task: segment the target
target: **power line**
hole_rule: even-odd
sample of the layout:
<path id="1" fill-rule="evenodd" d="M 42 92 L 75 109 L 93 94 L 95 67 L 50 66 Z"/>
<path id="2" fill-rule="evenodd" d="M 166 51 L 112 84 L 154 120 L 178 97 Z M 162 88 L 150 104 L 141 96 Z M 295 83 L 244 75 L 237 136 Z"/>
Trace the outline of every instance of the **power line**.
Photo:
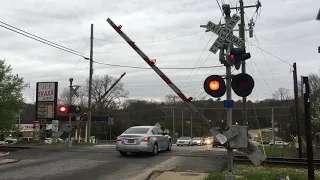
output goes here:
<path id="1" fill-rule="evenodd" d="M 76 67 L 79 63 L 82 58 L 83 57 L 79 57 L 79 58 L 73 69 L 71 76 L 72 77 L 76 69 L 75 70 Z M 89 44 L 90 40 L 91 39 L 89 39 L 84 49 L 82 54 L 84 54 L 84 53 L 86 50 Z"/>
<path id="2" fill-rule="evenodd" d="M 105 63 L 96 61 L 92 61 L 95 63 L 108 66 L 119 67 L 125 68 L 140 69 L 152 69 L 149 67 L 145 67 L 131 66 L 123 65 L 113 64 Z M 188 70 L 193 69 L 204 69 L 218 67 L 222 67 L 220 66 L 205 66 L 203 67 L 181 67 L 177 68 L 171 67 L 164 67 L 162 68 L 158 67 L 161 69 L 165 69 L 180 70 L 184 69 Z"/>
<path id="3" fill-rule="evenodd" d="M 287 64 L 291 67 L 293 67 L 291 64 L 284 60 L 275 55 L 273 55 L 273 54 L 269 52 L 254 44 L 247 40 L 245 41 L 256 47 L 268 54 L 283 62 Z"/>
<path id="4" fill-rule="evenodd" d="M 8 24 L 4 22 L 0 21 L 0 23 L 5 24 L 5 25 L 17 30 L 27 34 L 31 36 L 33 36 L 39 39 L 50 43 L 54 45 L 59 46 L 70 51 L 72 51 L 76 53 L 81 54 L 80 52 L 74 50 L 58 44 L 48 40 L 35 35 L 28 32 L 20 29 L 11 25 Z M 14 31 L 10 29 L 5 27 L 5 28 L 10 30 L 12 31 Z M 3 25 L 2 27 L 4 27 Z M 16 32 L 15 30 L 14 32 Z M 20 32 L 19 34 L 21 34 Z"/>
<path id="5" fill-rule="evenodd" d="M 213 36 L 213 34 L 212 34 L 209 40 L 203 50 L 195 65 L 196 66 L 200 60 L 205 51 L 211 40 Z M 193 71 L 193 68 L 191 72 L 190 72 L 185 80 L 181 85 L 183 86 L 190 76 Z"/>
<path id="6" fill-rule="evenodd" d="M 135 42 L 141 44 L 148 43 L 155 43 L 164 41 L 168 41 L 181 38 L 193 35 L 198 34 L 204 31 L 199 31 L 197 32 L 191 33 L 175 37 L 169 38 L 158 40 L 153 41 L 137 42 Z M 93 38 L 100 41 L 103 41 L 111 43 L 127 43 L 125 42 L 115 41 L 111 41 L 98 38 Z"/>
<path id="7" fill-rule="evenodd" d="M 9 30 L 17 33 L 24 36 L 32 39 L 45 44 L 61 50 L 67 52 L 68 52 L 77 56 L 79 56 L 85 58 L 81 53 L 76 53 L 73 51 L 68 50 L 52 44 L 50 44 L 46 42 L 35 38 L 30 36 L 17 31 L 9 28 L 5 26 L 1 25 L 0 26 L 1 27 L 2 27 Z"/>

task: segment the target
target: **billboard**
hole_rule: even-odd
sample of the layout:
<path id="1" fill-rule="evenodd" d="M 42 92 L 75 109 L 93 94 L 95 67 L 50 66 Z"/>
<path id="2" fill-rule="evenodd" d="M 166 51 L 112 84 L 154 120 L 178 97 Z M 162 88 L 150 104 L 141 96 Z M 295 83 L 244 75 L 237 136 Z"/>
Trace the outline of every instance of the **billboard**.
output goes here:
<path id="1" fill-rule="evenodd" d="M 58 89 L 58 82 L 37 82 L 36 93 L 36 113 L 35 111 L 36 117 L 36 121 L 40 121 L 41 125 L 47 123 L 47 121 L 51 121 L 57 118 L 57 109 Z"/>

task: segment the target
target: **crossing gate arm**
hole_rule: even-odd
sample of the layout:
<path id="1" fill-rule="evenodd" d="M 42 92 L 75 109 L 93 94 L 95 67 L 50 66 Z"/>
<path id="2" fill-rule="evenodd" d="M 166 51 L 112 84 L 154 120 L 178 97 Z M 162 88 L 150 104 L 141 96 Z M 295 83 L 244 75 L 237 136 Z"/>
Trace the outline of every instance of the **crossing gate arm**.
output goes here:
<path id="1" fill-rule="evenodd" d="M 205 117 L 191 102 L 192 98 L 186 98 L 186 97 L 176 85 L 158 68 L 140 48 L 136 45 L 134 41 L 133 41 L 121 30 L 122 26 L 121 25 L 117 26 L 109 17 L 107 21 L 120 36 L 137 52 L 140 56 L 165 82 L 188 106 L 190 109 L 197 113 L 201 114 L 202 118 L 206 123 L 208 122 L 208 118 Z M 227 141 L 225 136 L 223 135 L 218 131 L 214 128 L 212 128 L 211 130 L 210 128 L 210 133 L 219 140 L 221 144 L 223 144 Z"/>

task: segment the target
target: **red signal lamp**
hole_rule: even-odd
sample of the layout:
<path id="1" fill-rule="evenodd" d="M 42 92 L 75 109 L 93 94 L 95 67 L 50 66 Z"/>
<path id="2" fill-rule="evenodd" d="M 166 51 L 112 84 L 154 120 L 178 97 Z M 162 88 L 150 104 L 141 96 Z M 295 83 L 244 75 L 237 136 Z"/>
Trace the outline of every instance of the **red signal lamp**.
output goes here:
<path id="1" fill-rule="evenodd" d="M 151 61 L 154 65 L 156 63 L 156 59 L 152 59 Z"/>
<path id="2" fill-rule="evenodd" d="M 191 97 L 189 97 L 188 100 L 191 101 L 194 99 Z"/>
<path id="3" fill-rule="evenodd" d="M 218 90 L 220 88 L 220 84 L 219 81 L 215 80 L 213 80 L 209 82 L 209 88 L 214 91 Z"/>
<path id="4" fill-rule="evenodd" d="M 68 111 L 68 106 L 64 105 L 60 105 L 58 109 L 60 113 L 67 113 Z"/>
<path id="5" fill-rule="evenodd" d="M 121 29 L 122 27 L 122 25 L 119 25 L 118 28 Z"/>
<path id="6" fill-rule="evenodd" d="M 215 98 L 221 97 L 225 94 L 226 90 L 226 85 L 224 80 L 221 76 L 217 75 L 212 75 L 208 77 L 207 77 L 205 81 L 204 82 L 204 86 L 203 84 L 204 89 L 207 94 L 212 96 L 213 97 L 217 97 Z"/>

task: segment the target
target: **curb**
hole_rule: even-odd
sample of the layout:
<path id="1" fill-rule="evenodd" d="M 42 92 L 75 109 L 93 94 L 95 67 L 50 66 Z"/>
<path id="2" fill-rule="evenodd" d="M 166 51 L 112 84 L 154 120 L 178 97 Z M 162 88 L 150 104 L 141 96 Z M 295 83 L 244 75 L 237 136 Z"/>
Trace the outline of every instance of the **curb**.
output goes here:
<path id="1" fill-rule="evenodd" d="M 92 147 L 115 147 L 117 145 L 95 145 Z"/>
<path id="2" fill-rule="evenodd" d="M 0 165 L 14 163 L 19 161 L 21 160 L 11 159 L 0 159 Z"/>
<path id="3" fill-rule="evenodd" d="M 10 154 L 10 152 L 5 152 L 7 153 L 0 153 L 0 157 L 3 156 L 5 156 Z"/>

